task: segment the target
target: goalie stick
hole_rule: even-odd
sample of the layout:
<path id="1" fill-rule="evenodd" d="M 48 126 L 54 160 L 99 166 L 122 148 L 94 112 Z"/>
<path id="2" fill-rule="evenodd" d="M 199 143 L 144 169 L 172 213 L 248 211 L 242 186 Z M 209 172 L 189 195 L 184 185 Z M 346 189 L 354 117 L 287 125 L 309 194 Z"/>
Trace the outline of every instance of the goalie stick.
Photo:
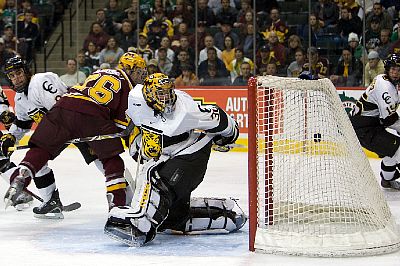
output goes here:
<path id="1" fill-rule="evenodd" d="M 118 133 L 107 134 L 103 135 L 99 135 L 86 137 L 82 137 L 73 139 L 66 142 L 66 144 L 73 144 L 83 142 L 101 141 L 102 140 L 124 137 L 128 136 L 131 132 L 134 126 L 134 124 L 130 122 L 126 128 L 122 131 Z M 26 149 L 30 148 L 30 146 L 28 145 L 17 145 L 9 148 L 8 151 L 12 151 Z"/>

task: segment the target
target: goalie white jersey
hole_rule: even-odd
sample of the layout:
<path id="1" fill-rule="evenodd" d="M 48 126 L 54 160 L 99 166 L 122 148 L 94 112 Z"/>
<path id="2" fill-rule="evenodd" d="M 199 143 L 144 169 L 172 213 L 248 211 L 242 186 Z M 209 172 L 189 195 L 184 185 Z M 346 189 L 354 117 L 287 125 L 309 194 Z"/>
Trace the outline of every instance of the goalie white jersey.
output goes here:
<path id="1" fill-rule="evenodd" d="M 68 88 L 61 80 L 57 74 L 50 72 L 35 74 L 31 79 L 29 83 L 27 93 L 23 92 L 17 93 L 15 95 L 15 112 L 17 120 L 17 124 L 14 123 L 9 130 L 18 140 L 31 128 L 29 127 L 19 126 L 18 123 L 31 122 L 39 123 L 46 112 L 51 109 L 56 102 L 63 94 L 67 92 Z"/>
<path id="2" fill-rule="evenodd" d="M 400 101 L 398 93 L 398 89 L 389 81 L 386 74 L 379 74 L 368 87 L 366 91 L 357 103 L 353 110 L 353 114 L 360 114 L 363 116 L 380 117 L 378 118 L 384 119 L 391 115 L 395 113 L 398 107 Z"/>
<path id="3" fill-rule="evenodd" d="M 155 113 L 153 109 L 148 106 L 143 96 L 142 91 L 143 85 L 136 85 L 134 89 L 129 94 L 127 115 L 131 118 L 133 123 L 141 130 L 131 139 L 130 152 L 132 156 L 141 148 L 142 154 L 146 159 L 156 158 L 162 155 L 167 155 L 173 157 L 178 155 L 191 154 L 199 150 L 209 143 L 215 135 L 227 136 L 232 135 L 235 129 L 235 121 L 217 106 L 211 105 L 202 105 L 194 101 L 192 97 L 183 91 L 175 90 L 177 98 L 173 112 L 168 115 L 159 113 Z"/>

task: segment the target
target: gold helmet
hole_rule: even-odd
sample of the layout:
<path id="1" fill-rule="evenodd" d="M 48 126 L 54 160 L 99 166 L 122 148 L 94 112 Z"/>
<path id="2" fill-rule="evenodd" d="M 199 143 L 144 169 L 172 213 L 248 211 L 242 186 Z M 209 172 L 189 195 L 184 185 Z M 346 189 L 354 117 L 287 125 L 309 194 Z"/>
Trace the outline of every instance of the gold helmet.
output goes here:
<path id="1" fill-rule="evenodd" d="M 122 70 L 129 75 L 133 82 L 137 84 L 141 84 L 146 76 L 147 76 L 147 69 L 145 60 L 137 54 L 132 52 L 127 52 L 121 56 L 118 63 L 117 68 Z"/>
<path id="2" fill-rule="evenodd" d="M 174 106 L 176 101 L 176 95 L 174 89 L 174 83 L 170 80 L 168 76 L 162 73 L 154 73 L 154 74 L 147 76 L 145 80 L 144 79 L 144 84 L 142 90 L 143 95 L 149 107 L 153 109 L 158 112 L 169 114 L 174 110 Z"/>

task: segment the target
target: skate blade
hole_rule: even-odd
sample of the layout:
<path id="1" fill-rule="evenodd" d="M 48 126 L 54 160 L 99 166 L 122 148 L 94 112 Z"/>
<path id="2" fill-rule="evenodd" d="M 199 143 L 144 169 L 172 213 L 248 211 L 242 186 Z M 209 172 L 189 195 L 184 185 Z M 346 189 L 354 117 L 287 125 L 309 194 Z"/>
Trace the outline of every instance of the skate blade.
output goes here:
<path id="1" fill-rule="evenodd" d="M 119 242 L 127 245 L 131 247 L 140 247 L 144 245 L 145 240 L 145 236 L 141 237 L 137 237 L 133 236 L 133 234 L 132 230 L 125 230 L 120 228 L 112 227 L 107 227 L 109 228 L 104 228 L 104 233 L 110 238 Z"/>
<path id="2" fill-rule="evenodd" d="M 42 214 L 38 214 L 34 213 L 34 217 L 36 218 L 43 219 L 64 219 L 64 217 L 63 213 L 59 212 L 60 213 L 52 213 Z"/>
<path id="3" fill-rule="evenodd" d="M 31 207 L 32 203 L 33 202 L 30 202 L 26 203 L 21 203 L 14 206 L 17 211 L 23 211 Z"/>

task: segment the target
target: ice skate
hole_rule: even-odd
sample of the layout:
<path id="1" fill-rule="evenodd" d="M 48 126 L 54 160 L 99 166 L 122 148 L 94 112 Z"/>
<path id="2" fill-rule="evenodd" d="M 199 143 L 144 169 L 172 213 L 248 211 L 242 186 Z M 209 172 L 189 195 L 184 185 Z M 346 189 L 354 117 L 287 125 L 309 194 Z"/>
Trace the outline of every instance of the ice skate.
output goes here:
<path id="1" fill-rule="evenodd" d="M 5 207 L 7 210 L 7 207 L 12 206 L 16 206 L 18 202 L 18 199 L 22 193 L 25 185 L 25 178 L 21 177 L 23 176 L 18 176 L 11 182 L 10 186 L 6 192 L 4 199 L 5 203 Z"/>
<path id="2" fill-rule="evenodd" d="M 14 206 L 16 210 L 21 211 L 28 208 L 32 205 L 34 199 L 33 198 L 28 192 L 24 191 L 22 191 L 16 198 L 16 199 L 12 206 Z"/>
<path id="3" fill-rule="evenodd" d="M 55 190 L 52 195 L 51 199 L 49 201 L 45 202 L 44 202 L 38 207 L 33 208 L 34 216 L 34 217 L 38 218 L 47 219 L 63 219 L 64 217 L 63 212 L 62 214 L 63 208 L 63 206 L 60 200 L 58 190 Z"/>

